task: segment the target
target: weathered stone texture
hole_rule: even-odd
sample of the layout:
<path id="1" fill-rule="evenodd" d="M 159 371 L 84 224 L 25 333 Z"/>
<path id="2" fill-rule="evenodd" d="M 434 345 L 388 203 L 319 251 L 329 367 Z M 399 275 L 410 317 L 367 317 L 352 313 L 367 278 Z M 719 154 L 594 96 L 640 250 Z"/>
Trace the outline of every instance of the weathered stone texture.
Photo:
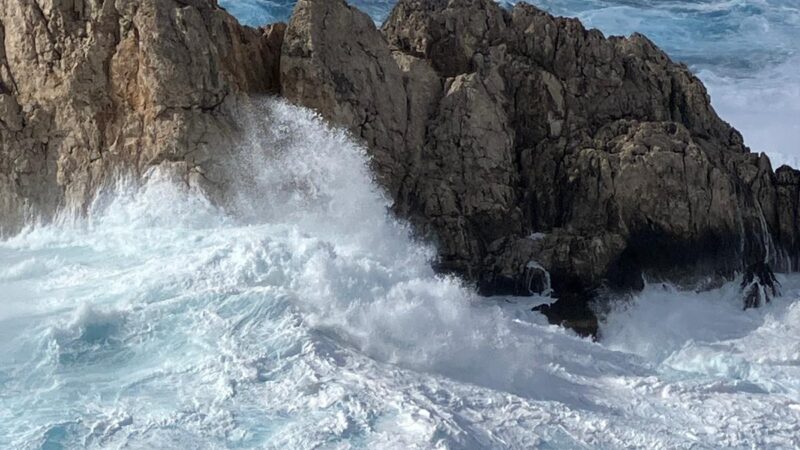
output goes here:
<path id="1" fill-rule="evenodd" d="M 172 164 L 189 176 L 219 184 L 219 162 L 235 129 L 233 107 L 242 93 L 278 91 L 277 62 L 282 36 L 281 27 L 259 30 L 243 27 L 211 0 L 122 0 L 110 1 L 1 0 L 0 5 L 0 141 L 0 214 L 4 231 L 15 231 L 25 220 L 46 219 L 58 209 L 82 210 L 99 187 L 121 172 L 141 173 L 158 164 Z"/>
<path id="2" fill-rule="evenodd" d="M 395 198 L 395 211 L 417 223 L 419 232 L 439 243 L 440 269 L 460 273 L 487 293 L 527 293 L 531 285 L 530 262 L 535 261 L 550 272 L 556 292 L 566 296 L 607 290 L 641 288 L 644 276 L 699 285 L 765 260 L 785 271 L 797 269 L 798 172 L 784 167 L 774 174 L 766 156 L 749 153 L 740 134 L 715 114 L 704 86 L 684 65 L 676 64 L 643 35 L 605 38 L 598 30 L 587 30 L 575 19 L 556 18 L 522 2 L 508 12 L 490 0 L 400 0 L 379 33 L 366 16 L 340 1 L 299 0 L 284 43 L 281 89 L 290 100 L 318 109 L 324 116 L 364 137 L 376 162 L 377 172 Z"/>
<path id="3" fill-rule="evenodd" d="M 156 165 L 168 165 L 216 190 L 236 176 L 225 172 L 239 125 L 240 102 L 249 93 L 281 93 L 289 100 L 314 109 L 335 124 L 345 127 L 368 146 L 377 177 L 395 201 L 394 210 L 439 246 L 438 269 L 459 274 L 488 294 L 525 294 L 548 287 L 542 278 L 548 273 L 562 304 L 551 311 L 555 317 L 579 316 L 587 325 L 592 321 L 584 300 L 608 291 L 639 289 L 644 276 L 703 287 L 741 270 L 768 283 L 771 270 L 797 270 L 800 251 L 800 172 L 786 167 L 773 171 L 767 156 L 750 153 L 739 133 L 716 115 L 704 86 L 684 65 L 675 63 L 644 36 L 607 37 L 573 19 L 557 18 L 522 2 L 509 11 L 490 0 L 400 0 L 382 28 L 342 0 L 298 0 L 291 22 L 257 30 L 241 26 L 211 0 L 0 0 L 0 223 L 8 233 L 27 220 L 85 207 L 98 188 L 122 171 L 141 174 Z"/>

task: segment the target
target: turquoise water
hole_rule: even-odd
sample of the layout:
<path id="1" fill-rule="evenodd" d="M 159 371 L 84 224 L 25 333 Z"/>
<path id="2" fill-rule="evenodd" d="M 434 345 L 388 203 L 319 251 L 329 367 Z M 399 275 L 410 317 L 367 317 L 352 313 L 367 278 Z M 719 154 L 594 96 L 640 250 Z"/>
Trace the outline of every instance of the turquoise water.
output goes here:
<path id="1" fill-rule="evenodd" d="M 769 64 L 779 64 L 796 55 L 800 45 L 797 38 L 800 27 L 800 5 L 793 0 L 537 0 L 529 2 L 554 14 L 580 18 L 587 26 L 599 28 L 607 34 L 626 35 L 636 32 L 645 33 L 677 59 L 691 64 L 720 68 L 744 76 Z M 291 0 L 221 0 L 220 4 L 245 23 L 255 26 L 276 21 L 287 21 L 295 2 Z M 350 0 L 351 4 L 368 13 L 379 23 L 386 18 L 395 2 L 391 0 Z M 501 4 L 510 7 L 517 0 L 501 0 Z"/>

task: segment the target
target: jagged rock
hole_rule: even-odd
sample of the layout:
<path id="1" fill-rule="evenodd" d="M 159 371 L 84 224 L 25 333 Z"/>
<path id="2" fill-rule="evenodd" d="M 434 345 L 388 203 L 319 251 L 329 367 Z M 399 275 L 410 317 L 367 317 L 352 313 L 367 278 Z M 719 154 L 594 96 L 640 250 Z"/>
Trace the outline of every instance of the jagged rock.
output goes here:
<path id="1" fill-rule="evenodd" d="M 522 2 L 509 11 L 490 0 L 400 0 L 380 31 L 369 18 L 340 0 L 299 0 L 289 26 L 279 24 L 259 30 L 241 26 L 212 0 L 119 0 L 112 2 L 0 1 L 0 150 L 0 233 L 13 231 L 29 218 L 46 218 L 60 208 L 82 210 L 98 188 L 121 172 L 140 174 L 162 164 L 221 193 L 233 175 L 224 169 L 238 131 L 235 119 L 246 93 L 281 93 L 294 102 L 313 108 L 362 139 L 369 148 L 378 178 L 394 199 L 394 210 L 439 247 L 438 268 L 474 282 L 483 293 L 523 295 L 551 290 L 562 300 L 546 308 L 553 322 L 570 323 L 589 332 L 597 325 L 587 301 L 597 293 L 641 289 L 645 278 L 706 285 L 763 262 L 780 271 L 797 270 L 800 251 L 800 172 L 784 166 L 774 173 L 766 156 L 749 153 L 740 134 L 716 115 L 701 82 L 642 35 L 608 38 L 573 19 L 557 18 Z M 753 278 L 768 286 L 767 272 L 753 269 Z"/>
<path id="2" fill-rule="evenodd" d="M 798 225 L 800 221 L 800 172 L 787 166 L 782 166 L 775 173 L 775 188 L 777 199 L 774 209 L 775 220 L 778 224 L 776 252 L 773 256 L 775 270 L 787 272 L 797 271 L 800 267 L 800 229 Z"/>
<path id="3" fill-rule="evenodd" d="M 555 17 L 521 2 L 508 12 L 490 0 L 400 0 L 379 33 L 372 22 L 341 0 L 300 0 L 286 35 L 282 90 L 293 101 L 313 107 L 367 141 L 379 175 L 395 198 L 395 210 L 415 223 L 420 233 L 438 242 L 440 270 L 458 273 L 487 293 L 521 293 L 528 282 L 527 265 L 534 260 L 550 273 L 554 290 L 570 307 L 551 306 L 549 310 L 582 311 L 595 290 L 640 290 L 646 278 L 708 285 L 710 277 L 728 277 L 765 258 L 783 271 L 797 268 L 799 173 L 784 167 L 774 174 L 767 157 L 750 153 L 740 134 L 715 114 L 704 86 L 684 65 L 676 64 L 643 35 L 605 38 L 600 31 L 585 29 L 578 20 Z"/>
<path id="4" fill-rule="evenodd" d="M 744 304 L 744 309 L 756 308 L 765 303 L 769 303 L 773 297 L 780 296 L 780 284 L 774 274 L 768 263 L 761 262 L 750 265 L 745 271 L 741 286 L 743 294 Z"/>
<path id="5" fill-rule="evenodd" d="M 212 0 L 123 0 L 99 2 L 1 0 L 0 9 L 0 133 L 0 232 L 14 232 L 25 220 L 46 219 L 59 208 L 81 211 L 99 187 L 121 172 L 140 174 L 155 165 L 169 164 L 185 174 L 210 184 L 225 182 L 218 163 L 236 130 L 233 114 L 239 95 L 249 92 L 278 92 L 277 60 L 281 46 L 282 29 L 278 26 L 262 31 L 241 26 Z"/>
<path id="6" fill-rule="evenodd" d="M 370 17 L 341 1 L 298 0 L 284 39 L 280 65 L 282 94 L 289 100 L 317 110 L 334 123 L 348 128 L 372 148 L 377 170 L 384 183 L 392 193 L 396 193 L 399 186 L 397 180 L 403 172 L 395 155 L 406 148 L 406 127 L 409 120 L 408 97 L 404 88 L 404 74 L 394 59 L 387 44 Z"/>

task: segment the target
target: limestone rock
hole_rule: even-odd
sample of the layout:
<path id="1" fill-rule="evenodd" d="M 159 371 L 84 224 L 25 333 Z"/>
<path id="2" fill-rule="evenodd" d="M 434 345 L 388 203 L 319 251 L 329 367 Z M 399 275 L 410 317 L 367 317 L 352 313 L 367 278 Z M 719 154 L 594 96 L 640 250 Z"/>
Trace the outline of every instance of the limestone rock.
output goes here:
<path id="1" fill-rule="evenodd" d="M 522 2 L 507 11 L 491 0 L 400 0 L 382 28 L 342 0 L 298 0 L 291 23 L 256 29 L 241 26 L 212 0 L 120 0 L 100 2 L 0 0 L 0 229 L 0 233 L 12 232 L 28 219 L 47 218 L 59 210 L 83 211 L 97 190 L 120 174 L 141 175 L 154 166 L 166 166 L 222 195 L 234 175 L 225 170 L 240 129 L 236 117 L 249 94 L 281 94 L 348 129 L 368 146 L 377 176 L 394 200 L 394 211 L 413 223 L 420 236 L 439 245 L 438 270 L 460 274 L 486 294 L 527 295 L 552 289 L 560 301 L 544 309 L 556 323 L 570 323 L 589 333 L 597 326 L 588 301 L 609 292 L 641 289 L 645 279 L 679 282 L 687 286 L 708 286 L 741 270 L 754 282 L 742 286 L 769 286 L 771 270 L 796 271 L 800 260 L 800 172 L 785 166 L 774 172 L 767 156 L 750 153 L 739 133 L 716 115 L 703 85 L 685 66 L 674 62 L 644 36 L 607 37 L 573 19 L 557 18 Z"/>
<path id="2" fill-rule="evenodd" d="M 13 232 L 26 220 L 48 218 L 59 208 L 81 211 L 100 186 L 121 173 L 141 174 L 154 165 L 172 164 L 186 174 L 211 183 L 223 183 L 219 168 L 230 138 L 237 132 L 232 111 L 239 98 L 246 93 L 278 92 L 277 67 L 282 31 L 279 27 L 261 31 L 241 26 L 212 0 L 122 0 L 98 2 L 0 0 L 0 87 L 0 231 Z"/>

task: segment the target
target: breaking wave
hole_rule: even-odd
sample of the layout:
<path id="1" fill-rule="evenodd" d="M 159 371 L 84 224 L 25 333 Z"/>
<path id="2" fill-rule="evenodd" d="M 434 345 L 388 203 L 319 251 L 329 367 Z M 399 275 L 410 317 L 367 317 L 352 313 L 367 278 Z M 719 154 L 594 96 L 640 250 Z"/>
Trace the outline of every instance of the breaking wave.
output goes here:
<path id="1" fill-rule="evenodd" d="M 247 120 L 248 140 L 237 152 L 237 197 L 224 209 L 166 170 L 152 170 L 143 183 L 123 181 L 100 195 L 85 219 L 64 218 L 55 225 L 32 227 L 0 244 L 0 448 L 29 449 L 112 448 L 705 448 L 800 448 L 800 276 L 780 276 L 784 294 L 762 309 L 742 311 L 736 282 L 705 293 L 679 291 L 668 285 L 652 284 L 631 300 L 618 303 L 601 322 L 602 343 L 594 343 L 548 323 L 530 307 L 548 299 L 482 298 L 454 278 L 437 275 L 429 268 L 434 249 L 411 238 L 408 227 L 387 214 L 389 202 L 371 179 L 364 150 L 310 112 L 270 99 Z M 797 165 L 800 108 L 799 9 L 793 0 L 542 0 L 535 3 L 555 13 L 577 17 L 609 34 L 647 33 L 676 59 L 689 63 L 709 87 L 716 109 L 744 133 L 747 144 L 770 154 L 775 162 Z M 219 1 L 251 26 L 288 18 L 293 0 L 223 0 Z M 394 3 L 389 0 L 360 0 L 352 2 L 381 21 Z"/>

